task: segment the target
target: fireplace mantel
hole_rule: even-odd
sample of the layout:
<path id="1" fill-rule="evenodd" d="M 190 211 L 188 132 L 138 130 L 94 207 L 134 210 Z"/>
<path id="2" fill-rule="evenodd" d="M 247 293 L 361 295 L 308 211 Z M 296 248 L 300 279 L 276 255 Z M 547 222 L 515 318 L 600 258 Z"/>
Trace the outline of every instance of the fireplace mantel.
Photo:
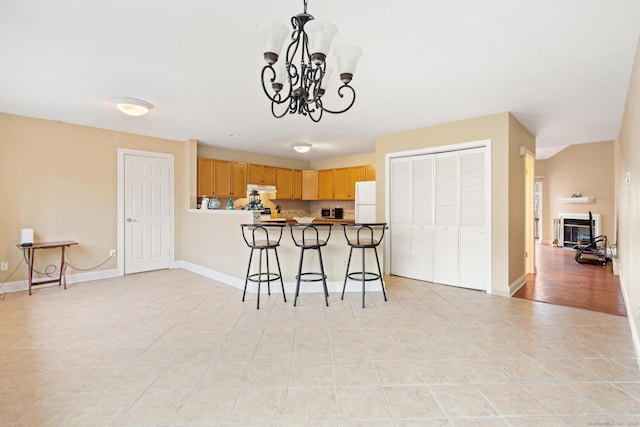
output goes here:
<path id="1" fill-rule="evenodd" d="M 562 202 L 567 203 L 591 203 L 595 202 L 595 198 L 593 197 L 568 197 L 566 198 L 562 198 L 558 199 Z"/>

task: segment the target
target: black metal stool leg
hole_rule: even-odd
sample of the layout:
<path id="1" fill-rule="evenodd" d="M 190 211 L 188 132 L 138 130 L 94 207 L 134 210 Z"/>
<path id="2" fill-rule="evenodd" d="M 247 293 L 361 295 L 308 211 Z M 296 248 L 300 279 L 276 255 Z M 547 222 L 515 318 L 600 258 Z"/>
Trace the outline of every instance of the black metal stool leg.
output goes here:
<path id="1" fill-rule="evenodd" d="M 322 257 L 321 253 L 321 249 L 319 246 L 317 249 L 319 258 L 321 277 L 322 275 L 322 282 L 324 290 L 325 303 L 327 307 L 329 306 L 328 301 L 328 296 L 329 296 L 327 287 L 326 282 L 326 276 L 324 270 Z"/>
<path id="2" fill-rule="evenodd" d="M 278 254 L 276 248 L 274 248 L 275 256 L 276 256 L 276 260 L 278 271 L 278 273 L 281 283 L 282 290 L 283 294 L 284 302 L 287 302 L 286 297 L 281 271 Z"/>
<path id="3" fill-rule="evenodd" d="M 296 289 L 294 301 L 294 307 L 296 306 L 299 293 L 300 284 L 302 272 L 302 268 L 303 260 L 305 249 L 303 248 L 302 247 L 301 251 L 299 263 L 298 273 L 296 277 L 297 281 L 296 285 Z"/>
<path id="4" fill-rule="evenodd" d="M 260 249 L 259 260 L 258 280 L 257 299 L 257 309 L 259 309 L 260 299 L 261 286 L 262 276 L 262 257 L 264 249 Z"/>
<path id="5" fill-rule="evenodd" d="M 353 248 L 354 247 L 350 247 L 350 251 L 347 265 L 345 274 L 345 278 L 342 292 L 341 299 L 344 299 L 344 295 L 346 287 L 346 285 L 349 273 L 350 264 Z"/>
<path id="6" fill-rule="evenodd" d="M 384 299 L 386 302 L 387 300 L 386 292 L 385 290 L 385 286 L 381 269 L 377 252 L 377 248 L 373 247 L 376 259 L 379 274 L 379 278 L 381 283 Z"/>
<path id="7" fill-rule="evenodd" d="M 270 295 L 270 283 L 271 279 L 269 263 L 269 249 L 268 247 L 265 251 L 266 264 L 267 272 L 266 277 L 267 279 L 268 295 Z"/>
<path id="8" fill-rule="evenodd" d="M 362 308 L 365 308 L 365 286 L 366 280 L 365 274 L 366 276 L 365 267 L 365 248 L 362 248 Z"/>
<path id="9" fill-rule="evenodd" d="M 245 301 L 245 297 L 248 283 L 251 266 L 252 258 L 254 249 L 252 248 L 250 252 L 250 257 L 245 280 L 244 289 L 242 299 L 243 303 Z"/>

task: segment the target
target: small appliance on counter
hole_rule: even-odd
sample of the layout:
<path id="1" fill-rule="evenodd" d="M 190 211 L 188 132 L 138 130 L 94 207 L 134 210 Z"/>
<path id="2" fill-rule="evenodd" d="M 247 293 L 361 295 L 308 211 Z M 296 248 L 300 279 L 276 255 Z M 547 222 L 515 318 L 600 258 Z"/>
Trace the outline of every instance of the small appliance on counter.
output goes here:
<path id="1" fill-rule="evenodd" d="M 207 196 L 203 196 L 200 203 L 200 209 L 205 210 L 209 209 L 209 199 Z"/>
<path id="2" fill-rule="evenodd" d="M 321 215 L 323 218 L 332 219 L 343 219 L 344 215 L 344 211 L 343 208 L 324 208 L 322 209 L 321 210 Z"/>

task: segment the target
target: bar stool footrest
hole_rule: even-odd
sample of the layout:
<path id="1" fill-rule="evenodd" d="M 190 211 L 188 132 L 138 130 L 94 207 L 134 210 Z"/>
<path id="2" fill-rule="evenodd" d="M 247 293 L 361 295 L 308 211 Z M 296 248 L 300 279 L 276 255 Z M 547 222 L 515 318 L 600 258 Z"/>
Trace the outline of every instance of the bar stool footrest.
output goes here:
<path id="1" fill-rule="evenodd" d="M 305 272 L 295 276 L 296 280 L 298 280 L 306 282 L 313 282 L 326 280 L 327 276 L 319 272 Z"/>
<path id="2" fill-rule="evenodd" d="M 248 280 L 254 282 L 269 282 L 277 280 L 278 280 L 282 277 L 279 274 L 270 272 L 271 273 L 262 272 L 264 273 L 257 273 L 251 274 L 248 276 Z"/>
<path id="3" fill-rule="evenodd" d="M 352 280 L 361 281 L 359 282 L 363 281 L 363 275 L 364 277 L 364 281 L 370 281 L 379 280 L 382 278 L 379 274 L 371 272 L 352 272 L 347 274 L 347 277 Z"/>

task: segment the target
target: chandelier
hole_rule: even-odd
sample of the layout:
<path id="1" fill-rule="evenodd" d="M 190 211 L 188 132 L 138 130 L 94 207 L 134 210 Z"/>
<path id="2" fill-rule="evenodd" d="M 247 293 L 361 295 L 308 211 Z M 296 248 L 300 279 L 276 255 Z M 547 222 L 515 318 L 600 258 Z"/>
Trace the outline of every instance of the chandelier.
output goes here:
<path id="1" fill-rule="evenodd" d="M 345 107 L 334 111 L 324 106 L 323 97 L 328 86 L 332 71 L 325 61 L 333 38 L 337 31 L 336 26 L 328 22 L 314 19 L 307 11 L 307 0 L 304 0 L 304 12 L 291 18 L 292 32 L 282 24 L 276 21 L 265 21 L 258 24 L 264 41 L 263 48 L 266 64 L 261 72 L 263 90 L 271 102 L 271 110 L 274 117 L 281 118 L 288 114 L 298 113 L 308 117 L 315 122 L 320 121 L 324 112 L 335 114 L 344 113 L 352 107 L 355 101 L 355 91 L 350 85 L 357 62 L 362 52 L 359 48 L 349 45 L 340 46 L 333 51 L 337 61 L 337 69 L 342 84 L 337 91 L 339 98 L 345 98 Z M 284 49 L 284 41 L 288 33 L 292 34 L 290 44 Z M 284 53 L 284 58 L 279 60 L 280 52 Z"/>

